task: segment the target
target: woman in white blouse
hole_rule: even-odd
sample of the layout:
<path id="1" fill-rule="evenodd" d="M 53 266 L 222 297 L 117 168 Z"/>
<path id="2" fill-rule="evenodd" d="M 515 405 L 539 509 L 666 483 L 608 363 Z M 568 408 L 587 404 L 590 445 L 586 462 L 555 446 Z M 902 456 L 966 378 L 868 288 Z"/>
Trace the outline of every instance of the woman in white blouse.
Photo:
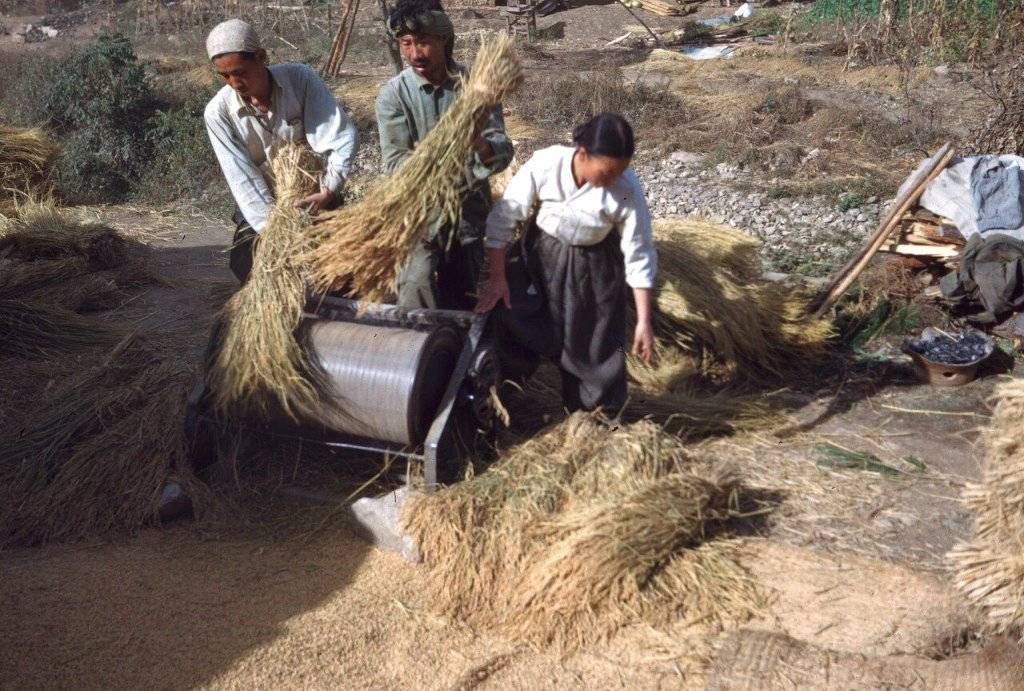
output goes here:
<path id="1" fill-rule="evenodd" d="M 615 416 L 626 402 L 625 337 L 627 284 L 632 291 L 638 318 L 632 340 L 632 352 L 648 362 L 653 352 L 651 293 L 657 268 L 657 257 L 652 238 L 650 215 L 640 183 L 629 165 L 635 150 L 632 128 L 623 117 L 603 112 L 574 130 L 572 146 L 554 146 L 536 152 L 513 178 L 486 220 L 486 243 L 489 271 L 476 308 L 479 314 L 493 309 L 499 302 L 512 307 L 505 267 L 507 248 L 513 240 L 516 227 L 532 218 L 523 240 L 529 271 L 544 295 L 562 374 L 563 401 L 569 410 L 600 408 Z"/>

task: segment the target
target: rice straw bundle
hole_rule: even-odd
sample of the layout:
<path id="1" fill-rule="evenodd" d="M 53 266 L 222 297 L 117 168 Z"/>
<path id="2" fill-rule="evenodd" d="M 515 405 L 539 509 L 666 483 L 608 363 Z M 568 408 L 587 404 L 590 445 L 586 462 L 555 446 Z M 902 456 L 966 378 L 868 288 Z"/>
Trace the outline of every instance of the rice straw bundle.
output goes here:
<path id="1" fill-rule="evenodd" d="M 25 358 L 40 358 L 97 347 L 111 347 L 124 337 L 125 333 L 122 329 L 93 317 L 79 315 L 66 309 L 37 302 L 9 299 L 0 299 L 0 333 L 4 334 L 0 341 L 0 353 Z"/>
<path id="2" fill-rule="evenodd" d="M 304 274 L 296 258 L 310 247 L 304 230 L 309 220 L 305 212 L 294 208 L 294 203 L 312 191 L 316 180 L 303 168 L 311 165 L 311 152 L 305 147 L 292 145 L 280 149 L 272 163 L 275 186 L 275 201 L 266 227 L 256 240 L 252 270 L 247 281 L 226 303 L 219 317 L 218 348 L 208 374 L 216 405 L 222 412 L 248 408 L 264 414 L 277 405 L 295 418 L 300 410 L 314 408 L 317 398 L 312 369 L 296 336 L 306 298 Z"/>
<path id="3" fill-rule="evenodd" d="M 798 288 L 777 284 L 763 285 L 758 281 L 759 269 L 755 243 L 745 234 L 727 228 L 689 219 L 663 219 L 655 222 L 655 236 L 659 254 L 659 274 L 656 295 L 656 336 L 664 344 L 694 355 L 705 370 L 721 364 L 729 376 L 748 381 L 771 380 L 813 365 L 823 357 L 826 343 L 832 332 L 830 321 L 804 317 L 809 296 Z"/>
<path id="4" fill-rule="evenodd" d="M 652 579 L 670 558 L 683 549 L 695 547 L 703 541 L 705 524 L 728 519 L 730 499 L 737 483 L 731 476 L 706 477 L 682 472 L 642 482 L 609 483 L 611 492 L 592 504 L 579 507 L 536 528 L 540 538 L 548 545 L 517 585 L 509 608 L 512 626 L 525 638 L 537 631 L 545 631 L 560 644 L 580 645 L 586 640 L 561 640 L 562 635 L 575 635 L 601 627 L 600 618 L 609 615 L 617 622 L 643 602 Z"/>
<path id="5" fill-rule="evenodd" d="M 523 72 L 511 38 L 502 35 L 483 40 L 469 77 L 461 85 L 459 97 L 396 173 L 367 193 L 364 201 L 324 216 L 313 228 L 319 246 L 308 255 L 314 286 L 322 290 L 347 288 L 354 296 L 373 302 L 381 302 L 392 292 L 394 280 L 416 243 L 425 238 L 430 228 L 438 222 L 453 224 L 459 220 L 462 198 L 468 189 L 465 171 L 474 136 L 476 121 L 482 111 L 497 104 L 520 84 Z"/>
<path id="6" fill-rule="evenodd" d="M 442 611 L 474 625 L 491 626 L 523 640 L 569 648 L 609 637 L 620 627 L 636 622 L 664 623 L 683 614 L 717 621 L 750 615 L 759 602 L 755 587 L 734 557 L 732 543 L 703 543 L 707 526 L 725 521 L 739 484 L 733 475 L 699 464 L 687 455 L 680 442 L 647 421 L 612 430 L 601 425 L 593 415 L 576 414 L 546 433 L 510 451 L 484 473 L 430 495 L 413 498 L 403 511 L 402 524 L 417 541 L 432 584 L 432 601 Z"/>
<path id="7" fill-rule="evenodd" d="M 128 263 L 131 241 L 118 231 L 102 224 L 81 222 L 73 219 L 50 203 L 28 203 L 20 208 L 18 218 L 0 221 L 0 249 L 11 247 L 11 257 L 24 261 L 43 259 L 57 259 L 78 256 L 86 258 L 93 269 L 112 269 Z"/>
<path id="8" fill-rule="evenodd" d="M 133 529 L 155 519 L 162 487 L 170 477 L 188 488 L 194 500 L 200 496 L 184 462 L 186 449 L 183 426 L 185 400 L 192 374 L 173 353 L 163 353 L 133 338 L 93 367 L 58 382 L 26 419 L 31 422 L 22 429 L 6 430 L 0 442 L 0 546 L 30 544 L 95 534 L 117 527 Z"/>
<path id="9" fill-rule="evenodd" d="M 57 152 L 56 148 L 39 128 L 25 129 L 0 126 L 0 215 L 14 215 L 22 203 L 43 196 L 48 192 L 50 169 Z"/>
<path id="10" fill-rule="evenodd" d="M 992 424 L 986 439 L 987 448 L 985 473 L 982 484 L 969 485 L 963 493 L 964 504 L 973 514 L 975 523 L 973 536 L 969 543 L 958 545 L 949 555 L 956 569 L 954 584 L 973 603 L 985 613 L 991 626 L 998 632 L 1012 631 L 1024 636 L 1024 381 L 1016 379 L 999 387 L 996 392 L 997 402 Z"/>

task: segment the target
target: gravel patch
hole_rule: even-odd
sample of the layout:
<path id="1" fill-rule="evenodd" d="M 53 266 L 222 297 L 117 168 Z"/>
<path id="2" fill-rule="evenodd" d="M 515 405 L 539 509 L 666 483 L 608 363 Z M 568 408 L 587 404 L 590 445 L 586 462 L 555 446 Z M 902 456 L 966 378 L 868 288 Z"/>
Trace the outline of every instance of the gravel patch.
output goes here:
<path id="1" fill-rule="evenodd" d="M 869 198 L 861 206 L 841 211 L 834 197 L 820 195 L 791 198 L 774 198 L 766 192 L 743 190 L 759 180 L 740 168 L 726 164 L 710 167 L 699 154 L 677 152 L 667 159 L 637 165 L 635 169 L 647 194 L 647 199 L 654 217 L 695 215 L 743 230 L 761 241 L 766 270 L 815 276 L 828 275 L 862 246 L 868 235 L 877 225 L 883 205 L 876 197 Z"/>

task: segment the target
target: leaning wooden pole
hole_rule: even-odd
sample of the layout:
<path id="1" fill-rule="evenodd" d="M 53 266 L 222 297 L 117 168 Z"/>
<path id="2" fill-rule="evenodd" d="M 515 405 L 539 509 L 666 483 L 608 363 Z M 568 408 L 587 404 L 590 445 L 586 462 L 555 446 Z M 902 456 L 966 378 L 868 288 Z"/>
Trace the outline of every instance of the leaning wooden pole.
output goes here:
<path id="1" fill-rule="evenodd" d="M 323 75 L 328 76 L 337 76 L 341 65 L 346 57 L 351 35 L 353 31 L 358 11 L 360 0 L 342 0 L 339 27 L 332 44 L 331 50 L 323 69 Z"/>
<path id="2" fill-rule="evenodd" d="M 822 317 L 850 287 L 867 266 L 889 236 L 901 218 L 918 200 L 928 185 L 944 170 L 955 155 L 955 150 L 951 143 L 946 143 L 930 160 L 930 164 L 917 172 L 909 182 L 905 192 L 899 196 L 863 248 L 836 273 L 826 288 L 810 306 L 815 317 Z"/>

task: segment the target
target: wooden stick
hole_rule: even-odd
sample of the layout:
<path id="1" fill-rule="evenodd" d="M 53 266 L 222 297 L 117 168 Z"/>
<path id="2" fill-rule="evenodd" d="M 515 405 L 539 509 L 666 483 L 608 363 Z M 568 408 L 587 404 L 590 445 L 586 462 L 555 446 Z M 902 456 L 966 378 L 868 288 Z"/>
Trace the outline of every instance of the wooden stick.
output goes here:
<path id="1" fill-rule="evenodd" d="M 624 0 L 617 0 L 621 6 L 625 8 L 643 27 L 650 34 L 654 41 L 656 46 L 663 47 L 662 43 L 656 34 L 629 6 L 625 4 Z"/>
<path id="2" fill-rule="evenodd" d="M 948 164 L 956 153 L 951 143 L 946 143 L 932 158 L 931 163 L 913 177 L 906 192 L 896 199 L 891 209 L 885 216 L 862 250 L 837 272 L 829 286 L 811 306 L 814 316 L 820 317 L 826 313 L 854 282 L 889 236 L 905 212 L 916 203 L 927 186 Z"/>
<path id="3" fill-rule="evenodd" d="M 355 25 L 355 21 L 359 6 L 359 0 L 342 0 L 341 7 L 341 14 L 339 27 L 332 44 L 331 50 L 323 68 L 323 74 L 330 76 L 336 76 L 342 63 L 346 57 L 350 37 Z"/>

